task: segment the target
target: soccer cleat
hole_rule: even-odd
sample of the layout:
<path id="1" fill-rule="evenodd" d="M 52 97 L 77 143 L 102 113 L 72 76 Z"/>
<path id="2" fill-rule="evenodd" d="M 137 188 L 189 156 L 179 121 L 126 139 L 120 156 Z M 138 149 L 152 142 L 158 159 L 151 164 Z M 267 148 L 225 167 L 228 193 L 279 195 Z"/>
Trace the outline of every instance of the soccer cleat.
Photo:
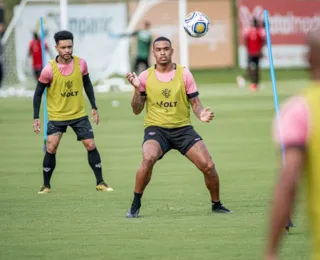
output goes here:
<path id="1" fill-rule="evenodd" d="M 45 194 L 50 193 L 51 189 L 50 191 L 50 186 L 47 185 L 43 185 L 38 193 L 39 194 Z"/>
<path id="2" fill-rule="evenodd" d="M 97 185 L 96 186 L 96 190 L 99 191 L 113 191 L 113 188 L 109 187 L 105 182 L 102 182 Z"/>
<path id="3" fill-rule="evenodd" d="M 138 218 L 139 213 L 139 209 L 137 209 L 134 211 L 133 212 L 131 207 L 127 213 L 126 218 Z"/>
<path id="4" fill-rule="evenodd" d="M 288 221 L 288 222 L 285 228 L 286 232 L 286 234 L 289 234 L 289 231 L 290 227 L 295 227 L 295 226 L 291 220 L 290 217 Z"/>
<path id="5" fill-rule="evenodd" d="M 289 227 L 295 227 L 295 226 L 291 220 L 290 218 L 287 225 Z"/>
<path id="6" fill-rule="evenodd" d="M 220 202 L 218 203 L 213 203 L 212 206 L 212 212 L 217 213 L 231 213 L 231 211 L 223 206 Z"/>

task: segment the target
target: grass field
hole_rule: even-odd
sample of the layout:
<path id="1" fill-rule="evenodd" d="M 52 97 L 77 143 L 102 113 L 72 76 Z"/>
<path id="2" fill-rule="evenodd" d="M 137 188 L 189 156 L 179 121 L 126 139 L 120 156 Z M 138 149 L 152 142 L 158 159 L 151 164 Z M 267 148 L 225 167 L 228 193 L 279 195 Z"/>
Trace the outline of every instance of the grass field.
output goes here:
<path id="1" fill-rule="evenodd" d="M 273 98 L 270 83 L 265 81 L 266 88 L 257 93 L 251 93 L 246 90 L 238 89 L 231 83 L 211 84 L 202 73 L 196 75 L 203 105 L 210 106 L 217 116 L 211 124 L 200 123 L 193 117 L 194 126 L 204 139 L 215 161 L 220 174 L 222 202 L 234 212 L 228 215 L 211 214 L 210 199 L 204 184 L 202 175 L 190 162 L 175 151 L 170 152 L 155 166 L 153 178 L 144 195 L 140 219 L 126 219 L 125 215 L 131 203 L 136 170 L 141 160 L 141 145 L 143 134 L 143 115 L 133 116 L 130 107 L 131 93 L 116 93 L 98 94 L 97 99 L 102 123 L 94 128 L 97 145 L 102 158 L 104 177 L 114 189 L 113 193 L 96 192 L 94 176 L 87 162 L 87 155 L 81 143 L 77 142 L 73 132 L 70 128 L 63 138 L 57 156 L 57 166 L 52 179 L 52 193 L 47 195 L 37 195 L 42 182 L 42 136 L 36 136 L 32 131 L 32 100 L 24 98 L 0 99 L 0 141 L 1 145 L 0 156 L 0 259 L 163 259 L 241 259 L 246 260 L 261 259 L 265 241 L 271 193 L 276 179 L 278 154 L 272 142 L 271 131 L 271 121 L 274 114 Z M 294 220 L 297 227 L 285 238 L 281 252 L 283 259 L 308 259 L 310 249 L 308 225 L 304 204 L 304 195 L 300 193 Z M 307 85 L 306 80 L 278 81 L 278 88 L 281 100 Z M 111 107 L 112 100 L 120 101 L 120 107 Z"/>

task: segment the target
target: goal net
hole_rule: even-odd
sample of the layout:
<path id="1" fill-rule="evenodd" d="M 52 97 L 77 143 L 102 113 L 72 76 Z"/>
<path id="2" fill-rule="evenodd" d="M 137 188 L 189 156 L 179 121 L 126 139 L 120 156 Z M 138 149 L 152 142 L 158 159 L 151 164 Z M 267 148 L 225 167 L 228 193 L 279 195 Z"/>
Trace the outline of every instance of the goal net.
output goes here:
<path id="1" fill-rule="evenodd" d="M 69 0 L 68 9 L 68 29 L 73 32 L 75 37 L 74 48 L 74 54 L 84 58 L 88 64 L 92 81 L 99 85 L 101 91 L 108 91 L 109 85 L 117 84 L 124 91 L 126 87 L 123 81 L 123 77 L 131 68 L 135 51 L 129 52 L 135 49 L 135 41 L 129 37 L 118 39 L 109 36 L 110 32 L 117 33 L 130 33 L 141 28 L 141 24 L 148 18 L 152 24 L 152 18 L 146 14 L 150 11 L 155 10 L 154 7 L 162 2 L 169 2 L 166 0 L 157 0 L 121 1 L 123 2 L 106 0 L 94 1 L 91 2 L 79 0 Z M 28 46 L 33 36 L 33 32 L 39 32 L 39 25 L 40 17 L 43 17 L 46 40 L 50 50 L 47 56 L 47 60 L 53 58 L 50 54 L 55 53 L 53 37 L 53 34 L 60 29 L 60 13 L 61 9 L 59 0 L 23 0 L 20 5 L 15 6 L 14 11 L 14 15 L 1 41 L 4 49 L 3 56 L 4 76 L 3 89 L 19 90 L 24 89 L 34 89 L 36 82 L 32 67 L 32 61 L 28 54 Z M 177 4 L 179 1 L 168 1 Z M 177 16 L 178 12 L 174 15 Z"/>
<path id="2" fill-rule="evenodd" d="M 56 22 L 56 18 L 60 16 L 59 9 L 59 0 L 22 0 L 20 4 L 14 7 L 12 20 L 10 22 L 1 40 L 1 42 L 3 49 L 2 59 L 4 75 L 0 97 L 3 97 L 15 95 L 20 96 L 32 96 L 36 83 L 36 79 L 32 67 L 32 61 L 28 54 L 30 41 L 33 39 L 33 35 L 36 31 L 39 36 L 40 34 L 40 17 L 43 17 L 44 21 L 51 19 Z M 49 45 L 51 54 L 54 50 L 54 45 Z M 52 23 L 50 26 L 54 26 L 55 28 L 59 28 L 59 24 Z M 42 12 L 41 6 L 45 7 Z M 48 55 L 47 60 L 50 58 Z"/>

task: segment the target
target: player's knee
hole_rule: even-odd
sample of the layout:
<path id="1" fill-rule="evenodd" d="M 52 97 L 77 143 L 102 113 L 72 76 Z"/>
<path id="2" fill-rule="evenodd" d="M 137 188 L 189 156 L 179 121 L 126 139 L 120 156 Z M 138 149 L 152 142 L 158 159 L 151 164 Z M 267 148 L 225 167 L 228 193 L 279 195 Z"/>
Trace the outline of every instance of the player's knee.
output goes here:
<path id="1" fill-rule="evenodd" d="M 48 142 L 47 147 L 47 152 L 51 154 L 55 154 L 57 150 L 58 146 L 59 145 L 53 142 Z"/>
<path id="2" fill-rule="evenodd" d="M 96 147 L 94 143 L 91 143 L 87 145 L 86 148 L 88 151 L 93 151 Z"/>
<path id="3" fill-rule="evenodd" d="M 213 161 L 209 160 L 211 161 L 204 162 L 202 165 L 201 169 L 204 174 L 208 174 L 212 175 L 216 173 L 215 168 L 215 163 L 214 165 Z"/>
<path id="4" fill-rule="evenodd" d="M 87 151 L 93 151 L 96 147 L 94 141 L 86 141 L 88 142 L 84 142 L 85 147 Z"/>
<path id="5" fill-rule="evenodd" d="M 157 160 L 156 156 L 150 155 L 144 155 L 143 160 L 143 162 L 142 162 L 144 166 L 148 167 L 152 167 L 156 162 Z"/>

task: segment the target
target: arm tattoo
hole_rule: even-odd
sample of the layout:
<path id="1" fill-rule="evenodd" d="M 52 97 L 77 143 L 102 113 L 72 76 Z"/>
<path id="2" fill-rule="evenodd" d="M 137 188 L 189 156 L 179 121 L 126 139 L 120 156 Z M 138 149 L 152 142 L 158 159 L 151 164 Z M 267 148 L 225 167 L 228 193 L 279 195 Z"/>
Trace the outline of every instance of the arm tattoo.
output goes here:
<path id="1" fill-rule="evenodd" d="M 146 98 L 143 95 L 142 97 L 139 90 L 135 90 L 134 95 L 131 102 L 131 106 L 134 113 L 135 114 L 137 115 L 141 113 L 144 107 L 145 101 Z"/>
<path id="2" fill-rule="evenodd" d="M 192 109 L 195 115 L 200 119 L 200 115 L 204 108 L 203 107 L 200 101 L 199 97 L 195 97 L 190 99 L 189 99 L 192 106 Z"/>

